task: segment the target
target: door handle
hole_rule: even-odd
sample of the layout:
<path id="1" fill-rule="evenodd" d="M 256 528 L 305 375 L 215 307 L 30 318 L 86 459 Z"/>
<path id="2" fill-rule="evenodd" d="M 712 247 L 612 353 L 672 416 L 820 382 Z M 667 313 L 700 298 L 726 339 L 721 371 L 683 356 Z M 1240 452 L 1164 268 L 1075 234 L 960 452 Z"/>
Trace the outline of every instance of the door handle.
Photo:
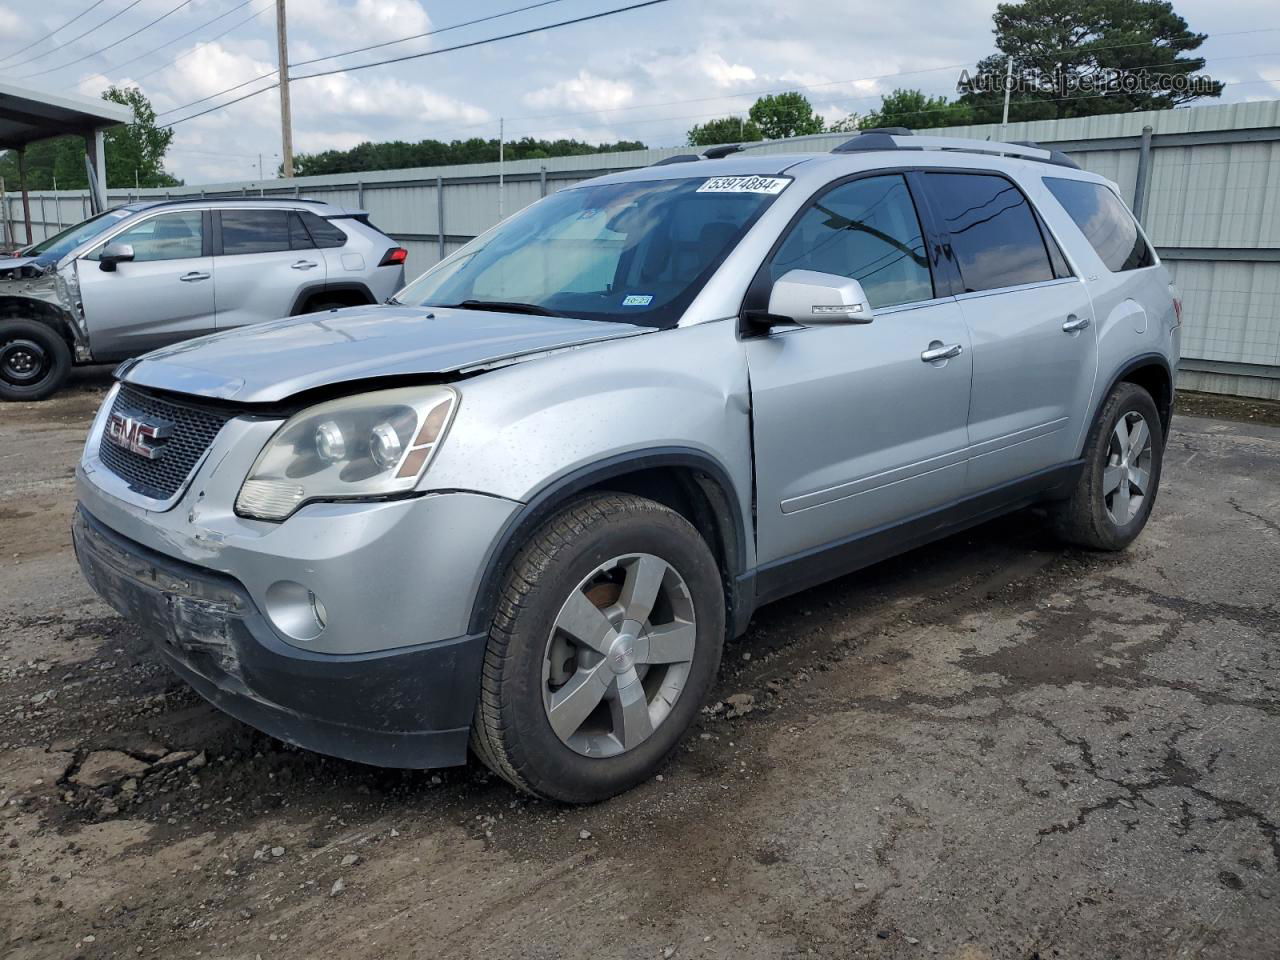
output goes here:
<path id="1" fill-rule="evenodd" d="M 1082 331 L 1091 325 L 1091 318 L 1087 316 L 1077 316 L 1073 314 L 1062 324 L 1062 330 L 1067 333 L 1072 333 Z"/>
<path id="2" fill-rule="evenodd" d="M 210 278 L 211 274 L 204 272 L 193 271 L 182 275 L 179 279 L 183 282 L 195 282 L 208 279 Z"/>
<path id="3" fill-rule="evenodd" d="M 307 270 L 318 266 L 318 263 L 314 261 L 300 260 L 292 264 L 292 269 L 299 270 Z"/>
<path id="4" fill-rule="evenodd" d="M 921 360 L 928 363 L 935 363 L 953 358 L 961 354 L 963 350 L 962 344 L 943 345 L 940 341 L 932 341 L 928 349 L 921 353 Z"/>

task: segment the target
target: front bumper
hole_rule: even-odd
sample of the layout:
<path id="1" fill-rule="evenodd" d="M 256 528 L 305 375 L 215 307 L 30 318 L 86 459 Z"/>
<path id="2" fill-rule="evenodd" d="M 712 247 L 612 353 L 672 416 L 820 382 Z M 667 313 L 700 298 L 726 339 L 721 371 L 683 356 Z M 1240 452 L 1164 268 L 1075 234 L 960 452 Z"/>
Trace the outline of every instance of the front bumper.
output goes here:
<path id="1" fill-rule="evenodd" d="M 247 591 L 235 578 L 168 557 L 112 531 L 81 506 L 73 520 L 73 541 L 82 572 L 94 590 L 152 640 L 159 655 L 205 699 L 234 717 L 276 738 L 318 752 L 374 765 L 419 769 L 465 763 L 470 723 L 478 690 L 485 637 L 471 635 L 373 653 L 338 655 L 302 650 L 279 639 Z"/>

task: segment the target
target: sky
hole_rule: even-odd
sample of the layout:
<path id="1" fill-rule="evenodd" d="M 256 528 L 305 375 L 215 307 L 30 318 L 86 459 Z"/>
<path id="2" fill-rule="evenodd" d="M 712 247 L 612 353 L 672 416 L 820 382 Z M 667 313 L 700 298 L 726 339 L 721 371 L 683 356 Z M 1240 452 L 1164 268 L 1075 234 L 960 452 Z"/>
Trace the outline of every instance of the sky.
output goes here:
<path id="1" fill-rule="evenodd" d="M 287 0 L 295 152 L 348 148 L 364 141 L 497 137 L 501 117 L 508 137 L 577 138 L 595 142 L 640 140 L 651 146 L 681 145 L 690 126 L 716 116 L 742 115 L 760 93 L 799 89 L 829 121 L 876 108 L 882 94 L 902 85 L 953 96 L 960 69 L 993 52 L 992 0 L 880 0 L 675 0 L 601 19 L 452 52 L 443 48 L 626 6 L 638 0 L 551 0 L 517 13 L 450 30 L 465 22 L 532 6 L 528 0 Z M 269 85 L 272 77 L 183 108 L 276 68 L 274 0 L 112 0 L 88 0 L 0 0 L 0 80 L 43 91 L 96 96 L 111 83 L 140 87 L 176 134 L 165 163 L 169 172 L 191 184 L 257 179 L 260 154 L 265 175 L 272 176 L 280 161 L 280 102 L 274 89 L 193 119 L 182 119 Z M 1206 72 L 1228 84 L 1223 100 L 1280 99 L 1280 7 L 1272 0 L 1176 0 L 1175 7 L 1193 29 L 1210 35 L 1198 53 L 1208 59 Z M 304 80 L 304 74 L 428 51 L 442 52 L 398 63 Z M 308 65 L 305 61 L 430 31 L 435 35 Z"/>

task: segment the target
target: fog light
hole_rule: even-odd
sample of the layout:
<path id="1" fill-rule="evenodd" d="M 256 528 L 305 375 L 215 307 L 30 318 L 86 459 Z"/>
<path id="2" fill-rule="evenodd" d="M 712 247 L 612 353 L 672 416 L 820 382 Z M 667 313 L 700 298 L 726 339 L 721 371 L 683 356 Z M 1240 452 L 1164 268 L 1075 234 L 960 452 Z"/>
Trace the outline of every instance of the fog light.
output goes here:
<path id="1" fill-rule="evenodd" d="M 301 584 L 291 581 L 278 581 L 269 587 L 266 594 L 266 612 L 275 628 L 292 639 L 304 642 L 315 640 L 324 631 L 327 621 L 327 612 L 323 604 L 314 592 Z"/>

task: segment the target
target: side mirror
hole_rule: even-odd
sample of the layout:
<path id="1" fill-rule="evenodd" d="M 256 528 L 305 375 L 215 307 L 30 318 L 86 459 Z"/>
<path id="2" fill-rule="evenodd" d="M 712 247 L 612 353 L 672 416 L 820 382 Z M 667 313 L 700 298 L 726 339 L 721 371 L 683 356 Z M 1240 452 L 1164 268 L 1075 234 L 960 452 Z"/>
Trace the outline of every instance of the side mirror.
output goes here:
<path id="1" fill-rule="evenodd" d="M 114 272 L 120 262 L 133 261 L 135 256 L 134 249 L 130 244 L 118 243 L 112 243 L 106 244 L 99 257 L 99 265 L 101 270 L 107 272 Z"/>
<path id="2" fill-rule="evenodd" d="M 874 312 L 859 281 L 838 275 L 798 269 L 788 272 L 775 282 L 769 300 L 768 312 L 772 317 L 784 318 L 804 326 L 821 326 L 837 324 L 865 324 L 873 321 Z"/>

